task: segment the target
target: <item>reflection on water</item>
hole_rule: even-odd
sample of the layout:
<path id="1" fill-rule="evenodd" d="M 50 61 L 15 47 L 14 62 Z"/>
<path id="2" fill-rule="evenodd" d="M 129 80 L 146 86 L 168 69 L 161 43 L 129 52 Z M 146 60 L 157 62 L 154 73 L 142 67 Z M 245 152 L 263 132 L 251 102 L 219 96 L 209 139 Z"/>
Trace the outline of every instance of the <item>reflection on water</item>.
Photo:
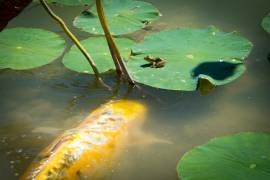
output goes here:
<path id="1" fill-rule="evenodd" d="M 270 85 L 270 65 L 267 59 L 267 55 L 270 51 L 270 36 L 264 32 L 259 25 L 262 18 L 269 10 L 270 0 L 226 0 L 219 1 L 211 0 L 200 1 L 194 0 L 148 0 L 157 6 L 163 13 L 161 20 L 154 23 L 150 30 L 155 31 L 165 28 L 181 26 L 200 27 L 205 27 L 211 24 L 216 26 L 223 30 L 228 31 L 236 30 L 253 42 L 254 48 L 246 63 L 248 70 L 242 77 L 229 85 L 217 88 L 213 93 L 206 97 L 201 96 L 196 92 L 172 92 L 154 89 L 147 87 L 143 89 L 147 92 L 135 91 L 127 94 L 127 87 L 121 84 L 115 84 L 115 80 L 112 74 L 105 75 L 106 82 L 114 86 L 118 86 L 118 90 L 112 93 L 94 83 L 95 78 L 71 72 L 63 67 L 59 61 L 45 67 L 30 71 L 21 72 L 6 70 L 0 71 L 0 115 L 0 170 L 0 177 L 6 177 L 6 179 L 16 179 L 41 149 L 46 146 L 58 135 L 66 129 L 76 126 L 94 108 L 111 99 L 127 98 L 143 100 L 150 107 L 150 114 L 142 130 L 174 143 L 171 144 L 158 143 L 149 145 L 144 143 L 128 146 L 121 156 L 117 161 L 110 176 L 111 179 L 177 179 L 175 168 L 178 159 L 187 151 L 197 145 L 204 143 L 214 137 L 244 131 L 270 131 L 269 109 L 270 103 L 269 99 Z M 39 6 L 28 9 L 10 24 L 9 27 L 25 26 L 45 28 L 63 34 L 61 30 L 46 14 Z M 60 7 L 55 10 L 69 22 L 79 12 L 79 8 Z M 75 31 L 83 40 L 88 34 Z M 135 37 L 140 39 L 142 33 L 137 33 Z"/>

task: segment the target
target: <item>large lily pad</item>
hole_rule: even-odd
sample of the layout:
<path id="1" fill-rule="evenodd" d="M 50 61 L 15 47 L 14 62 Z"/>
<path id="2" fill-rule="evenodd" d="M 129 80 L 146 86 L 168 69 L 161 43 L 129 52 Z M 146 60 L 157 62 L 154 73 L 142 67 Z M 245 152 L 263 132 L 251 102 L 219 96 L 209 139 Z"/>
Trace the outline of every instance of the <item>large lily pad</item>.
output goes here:
<path id="1" fill-rule="evenodd" d="M 81 42 L 82 44 L 88 51 L 92 56 L 95 62 L 100 73 L 102 73 L 115 68 L 107 43 L 106 39 L 103 37 L 91 37 Z M 76 46 L 73 46 L 69 52 L 64 56 L 63 63 L 66 67 L 74 71 L 82 73 L 94 74 L 94 73 L 91 67 L 82 54 Z M 128 59 L 131 53 L 131 47 L 134 43 L 133 41 L 125 38 L 116 38 L 115 41 L 119 49 L 121 54 L 124 59 Z"/>
<path id="2" fill-rule="evenodd" d="M 116 35 L 126 34 L 131 33 L 140 29 L 144 27 L 148 23 L 156 19 L 160 14 L 158 10 L 152 5 L 148 3 L 142 1 L 126 0 L 103 0 L 105 14 L 108 24 L 110 28 L 111 34 Z M 85 12 L 85 11 L 75 18 L 74 22 L 73 22 L 75 26 L 83 30 L 92 34 L 104 34 L 101 26 L 99 20 L 96 9 L 96 6 L 92 6 L 91 12 Z"/>
<path id="3" fill-rule="evenodd" d="M 177 170 L 179 177 L 183 180 L 245 180 L 270 180 L 270 135 L 262 133 L 242 133 L 236 135 L 213 139 L 208 143 L 204 145 L 198 147 L 185 154 L 177 166 Z"/>
<path id="4" fill-rule="evenodd" d="M 198 83 L 201 78 L 206 79 L 214 85 L 223 85 L 237 79 L 245 71 L 245 67 L 243 61 L 248 55 L 251 49 L 252 45 L 248 40 L 242 37 L 235 32 L 229 33 L 219 31 L 213 27 L 206 29 L 195 29 L 181 28 L 159 32 L 150 35 L 145 38 L 144 42 L 136 45 L 132 48 L 133 54 L 132 58 L 127 64 L 128 69 L 129 69 L 134 80 L 140 83 L 154 87 L 163 89 L 192 91 L 197 89 Z M 151 68 L 148 63 L 143 59 L 147 56 L 152 56 L 155 58 L 164 58 L 167 62 L 163 68 Z"/>
<path id="5" fill-rule="evenodd" d="M 270 33 L 270 14 L 269 14 L 263 19 L 262 24 L 263 28 L 269 33 Z"/>
<path id="6" fill-rule="evenodd" d="M 58 35 L 52 32 L 40 29 L 28 28 L 14 28 L 10 29 L 6 29 L 0 33 L 0 69 L 9 68 L 17 70 L 22 70 L 34 68 L 42 66 L 48 64 L 54 60 L 61 55 L 65 47 L 65 41 Z"/>
<path id="7" fill-rule="evenodd" d="M 74 6 L 85 5 L 89 5 L 94 3 L 94 0 L 48 0 L 48 2 L 53 2 L 69 6 Z"/>

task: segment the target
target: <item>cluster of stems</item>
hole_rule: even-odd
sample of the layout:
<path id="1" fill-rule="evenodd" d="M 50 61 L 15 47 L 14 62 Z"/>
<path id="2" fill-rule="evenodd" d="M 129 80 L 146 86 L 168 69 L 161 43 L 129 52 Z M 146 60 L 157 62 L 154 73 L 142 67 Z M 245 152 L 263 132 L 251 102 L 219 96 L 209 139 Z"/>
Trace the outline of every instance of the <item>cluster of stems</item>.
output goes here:
<path id="1" fill-rule="evenodd" d="M 103 8 L 101 0 L 96 0 L 96 5 L 99 19 L 103 29 L 111 54 L 113 60 L 116 68 L 117 73 L 120 77 L 124 77 L 128 81 L 130 85 L 135 85 L 135 82 L 134 82 L 129 74 L 118 49 L 115 43 L 111 34 L 105 17 Z M 96 80 L 101 83 L 105 85 L 105 84 L 101 78 L 100 74 L 94 62 L 94 61 L 88 52 L 79 41 L 77 37 L 71 32 L 63 20 L 58 16 L 54 13 L 47 3 L 46 0 L 40 0 L 40 2 L 44 8 L 49 14 L 50 16 L 58 22 L 64 31 L 67 35 L 73 42 L 81 52 L 84 56 L 92 68 L 95 74 Z"/>
<path id="2" fill-rule="evenodd" d="M 116 69 L 117 72 L 120 77 L 124 76 L 128 81 L 130 85 L 135 85 L 135 83 L 132 79 L 124 63 L 119 50 L 116 45 L 110 32 L 108 24 L 105 16 L 104 11 L 101 0 L 96 0 L 96 6 L 99 19 L 102 27 L 108 44 L 111 54 L 113 60 L 115 65 Z"/>

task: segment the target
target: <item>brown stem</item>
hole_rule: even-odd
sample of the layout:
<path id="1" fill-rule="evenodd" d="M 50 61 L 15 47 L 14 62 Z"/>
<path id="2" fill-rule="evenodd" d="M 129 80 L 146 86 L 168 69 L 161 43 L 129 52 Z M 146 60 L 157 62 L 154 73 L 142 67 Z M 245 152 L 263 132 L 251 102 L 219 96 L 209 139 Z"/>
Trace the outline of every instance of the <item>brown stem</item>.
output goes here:
<path id="1" fill-rule="evenodd" d="M 104 83 L 100 76 L 100 74 L 92 58 L 85 48 L 84 48 L 76 37 L 69 29 L 66 25 L 64 21 L 52 11 L 52 10 L 48 5 L 45 0 L 40 0 L 40 2 L 44 8 L 49 14 L 50 16 L 58 22 L 63 29 L 64 31 L 68 36 L 74 43 L 82 53 L 85 57 L 89 63 L 93 70 L 95 74 L 95 76 L 98 82 L 102 83 L 104 86 Z"/>
<path id="2" fill-rule="evenodd" d="M 124 74 L 126 77 L 130 85 L 135 85 L 135 83 L 132 79 L 126 68 L 122 58 L 118 49 L 114 41 L 109 29 L 104 12 L 103 6 L 102 5 L 101 0 L 96 0 L 97 14 L 98 12 L 99 19 L 103 29 L 105 36 L 111 52 L 112 57 L 114 61 L 116 68 L 116 70 Z"/>

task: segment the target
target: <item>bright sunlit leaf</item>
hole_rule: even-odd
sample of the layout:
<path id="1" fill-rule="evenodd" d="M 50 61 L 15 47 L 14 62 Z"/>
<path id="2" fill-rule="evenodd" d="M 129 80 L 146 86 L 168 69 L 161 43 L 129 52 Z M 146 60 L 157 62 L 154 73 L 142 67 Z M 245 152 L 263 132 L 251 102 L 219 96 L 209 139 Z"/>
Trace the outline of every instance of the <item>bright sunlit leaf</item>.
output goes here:
<path id="1" fill-rule="evenodd" d="M 184 155 L 177 166 L 177 170 L 179 178 L 183 180 L 253 180 L 270 180 L 270 134 L 260 133 L 240 133 L 240 134 L 224 137 L 219 138 L 215 138 L 206 144 L 195 148 Z"/>
<path id="2" fill-rule="evenodd" d="M 50 63 L 54 60 L 58 58 L 63 52 L 65 47 L 65 42 L 60 36 L 55 33 L 40 29 L 28 28 L 14 28 L 10 29 L 7 29 L 1 32 L 0 33 L 0 69 L 8 68 L 16 70 L 21 70 L 30 69 L 42 66 Z"/>

